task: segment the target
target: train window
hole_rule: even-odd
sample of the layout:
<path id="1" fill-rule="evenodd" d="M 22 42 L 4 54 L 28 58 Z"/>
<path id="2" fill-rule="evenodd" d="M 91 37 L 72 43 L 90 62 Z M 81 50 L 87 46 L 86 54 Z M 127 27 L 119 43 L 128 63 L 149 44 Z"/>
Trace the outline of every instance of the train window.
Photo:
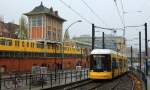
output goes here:
<path id="1" fill-rule="evenodd" d="M 51 49 L 51 45 L 48 45 L 48 49 Z"/>
<path id="2" fill-rule="evenodd" d="M 112 63 L 112 68 L 115 69 L 119 66 L 118 65 L 115 58 L 113 58 Z"/>
<path id="3" fill-rule="evenodd" d="M 29 42 L 27 42 L 27 47 L 29 47 Z"/>
<path id="4" fill-rule="evenodd" d="M 31 42 L 31 48 L 34 48 L 34 44 L 35 43 Z"/>
<path id="5" fill-rule="evenodd" d="M 5 45 L 5 39 L 0 39 L 0 45 Z"/>
<path id="6" fill-rule="evenodd" d="M 90 67 L 94 70 L 103 72 L 104 71 L 110 71 L 111 69 L 111 64 L 110 55 L 92 55 L 91 58 L 92 63 L 92 67 Z"/>
<path id="7" fill-rule="evenodd" d="M 122 60 L 121 58 L 119 62 L 120 68 L 122 68 L 123 67 Z"/>
<path id="8" fill-rule="evenodd" d="M 37 48 L 44 48 L 44 44 L 42 43 L 37 43 Z"/>
<path id="9" fill-rule="evenodd" d="M 15 46 L 19 47 L 19 41 L 15 41 Z"/>
<path id="10" fill-rule="evenodd" d="M 34 49 L 34 42 L 32 46 L 33 46 Z"/>
<path id="11" fill-rule="evenodd" d="M 0 43 L 1 45 L 12 46 L 12 40 L 2 39 L 1 38 Z"/>
<path id="12" fill-rule="evenodd" d="M 31 41 L 30 47 L 32 48 L 32 43 Z"/>
<path id="13" fill-rule="evenodd" d="M 17 41 L 15 41 L 15 46 L 17 46 Z"/>
<path id="14" fill-rule="evenodd" d="M 24 41 L 22 41 L 22 47 L 24 47 Z"/>

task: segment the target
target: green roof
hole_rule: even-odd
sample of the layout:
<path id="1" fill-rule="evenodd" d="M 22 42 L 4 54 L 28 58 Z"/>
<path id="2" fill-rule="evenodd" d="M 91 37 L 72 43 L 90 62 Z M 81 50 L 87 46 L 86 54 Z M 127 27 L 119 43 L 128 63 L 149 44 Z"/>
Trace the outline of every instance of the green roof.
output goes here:
<path id="1" fill-rule="evenodd" d="M 41 4 L 33 9 L 33 10 L 27 13 L 25 13 L 25 15 L 30 16 L 32 15 L 45 14 L 52 16 L 63 21 L 67 21 L 59 16 L 58 15 L 57 13 L 56 15 L 57 11 L 54 12 L 51 7 L 50 9 L 44 6 L 43 5 L 42 1 Z"/>

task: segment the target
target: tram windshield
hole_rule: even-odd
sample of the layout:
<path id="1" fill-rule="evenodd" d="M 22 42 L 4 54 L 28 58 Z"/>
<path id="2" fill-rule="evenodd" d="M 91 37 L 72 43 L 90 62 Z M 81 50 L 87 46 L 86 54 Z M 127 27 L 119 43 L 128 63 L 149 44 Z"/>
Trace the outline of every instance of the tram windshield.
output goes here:
<path id="1" fill-rule="evenodd" d="M 110 55 L 91 55 L 91 68 L 89 69 L 96 71 L 104 72 L 105 71 L 110 71 L 111 69 L 111 60 Z"/>

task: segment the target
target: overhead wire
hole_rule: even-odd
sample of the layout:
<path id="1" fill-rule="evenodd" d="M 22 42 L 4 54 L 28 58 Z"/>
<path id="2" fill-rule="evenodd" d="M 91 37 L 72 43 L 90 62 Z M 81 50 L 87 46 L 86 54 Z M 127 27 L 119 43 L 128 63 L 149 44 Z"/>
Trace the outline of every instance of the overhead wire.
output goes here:
<path id="1" fill-rule="evenodd" d="M 118 4 L 117 6 L 117 2 L 118 1 L 114 0 L 115 5 L 119 16 L 122 24 L 124 28 L 123 27 L 123 31 L 124 43 L 125 45 L 125 26 L 124 13 L 124 9 L 122 0 L 121 1 L 121 5 L 123 13 L 123 17 L 122 17 L 120 12 L 119 9 Z"/>
<path id="2" fill-rule="evenodd" d="M 93 9 L 83 0 L 81 0 L 87 7 L 89 9 L 100 21 L 101 22 L 106 26 L 108 26 L 105 22 Z"/>
<path id="3" fill-rule="evenodd" d="M 149 1 L 147 0 L 145 0 L 141 6 L 142 10 L 146 7 Z"/>
<path id="4" fill-rule="evenodd" d="M 121 1 L 121 5 L 123 14 L 123 19 L 122 17 L 124 24 L 124 28 L 125 26 L 125 21 L 124 14 L 125 10 L 124 9 L 123 2 L 124 1 L 120 0 Z"/>
<path id="5" fill-rule="evenodd" d="M 123 36 L 125 39 L 125 19 L 124 14 L 125 10 L 124 9 L 123 2 L 124 1 L 120 0 L 121 2 L 121 4 L 123 16 L 122 15 L 124 29 L 123 32 Z M 125 44 L 125 41 L 124 42 Z"/>
<path id="6" fill-rule="evenodd" d="M 118 5 L 117 4 L 116 0 L 114 0 L 115 6 L 116 6 L 117 12 L 120 18 L 122 24 L 124 27 L 124 22 L 120 12 L 119 9 Z"/>
<path id="7" fill-rule="evenodd" d="M 78 12 L 69 5 L 64 2 L 63 0 L 59 0 L 60 2 L 64 4 L 64 5 L 70 9 L 75 13 L 81 18 L 83 19 L 90 24 L 92 24 L 90 21 L 85 18 Z M 82 0 L 84 3 L 85 5 L 86 3 L 86 5 L 91 11 L 95 16 L 99 17 L 99 19 L 103 21 L 94 11 L 93 9 L 92 11 L 92 9 L 86 2 Z M 97 26 L 94 27 L 102 29 L 110 30 L 114 31 L 115 30 L 119 30 L 121 28 L 108 28 Z M 122 21 L 121 15 L 119 11 L 119 10 L 118 6 L 116 6 L 118 9 L 117 10 L 119 14 L 120 18 L 122 22 L 123 25 L 123 19 Z M 116 3 L 116 5 L 117 5 L 117 4 Z"/>
<path id="8" fill-rule="evenodd" d="M 91 22 L 87 19 L 84 17 L 78 12 L 69 5 L 62 0 L 58 0 L 71 10 L 75 13 L 81 18 L 87 22 L 87 23 L 92 24 L 92 22 Z"/>

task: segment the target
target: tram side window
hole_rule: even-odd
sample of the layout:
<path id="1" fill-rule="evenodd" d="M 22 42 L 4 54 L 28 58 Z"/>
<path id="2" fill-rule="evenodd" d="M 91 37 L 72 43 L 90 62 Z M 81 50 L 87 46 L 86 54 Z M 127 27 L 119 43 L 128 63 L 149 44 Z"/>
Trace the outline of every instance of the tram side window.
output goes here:
<path id="1" fill-rule="evenodd" d="M 15 46 L 19 47 L 19 41 L 15 41 Z"/>
<path id="2" fill-rule="evenodd" d="M 34 42 L 33 44 L 33 49 L 34 47 Z"/>
<path id="3" fill-rule="evenodd" d="M 115 58 L 113 58 L 112 63 L 112 68 L 115 69 L 118 67 L 117 63 Z"/>
<path id="4" fill-rule="evenodd" d="M 37 43 L 37 48 L 44 48 L 44 44 L 40 43 Z"/>
<path id="5" fill-rule="evenodd" d="M 27 42 L 27 47 L 29 47 L 29 42 Z"/>
<path id="6" fill-rule="evenodd" d="M 34 48 L 34 43 L 32 41 L 31 46 L 31 48 Z"/>
<path id="7" fill-rule="evenodd" d="M 5 40 L 4 39 L 0 39 L 0 45 L 5 45 Z"/>
<path id="8" fill-rule="evenodd" d="M 24 47 L 24 40 L 22 43 L 22 47 Z"/>
<path id="9" fill-rule="evenodd" d="M 120 68 L 124 67 L 123 66 L 122 61 L 121 59 L 119 60 Z"/>
<path id="10" fill-rule="evenodd" d="M 124 58 L 122 62 L 122 67 L 125 67 L 125 63 Z"/>
<path id="11" fill-rule="evenodd" d="M 1 39 L 0 41 L 0 45 L 12 46 L 12 40 Z"/>
<path id="12" fill-rule="evenodd" d="M 12 40 L 6 40 L 6 45 L 8 46 L 12 46 Z"/>
<path id="13" fill-rule="evenodd" d="M 48 44 L 48 49 L 51 49 L 52 48 L 51 45 Z"/>

